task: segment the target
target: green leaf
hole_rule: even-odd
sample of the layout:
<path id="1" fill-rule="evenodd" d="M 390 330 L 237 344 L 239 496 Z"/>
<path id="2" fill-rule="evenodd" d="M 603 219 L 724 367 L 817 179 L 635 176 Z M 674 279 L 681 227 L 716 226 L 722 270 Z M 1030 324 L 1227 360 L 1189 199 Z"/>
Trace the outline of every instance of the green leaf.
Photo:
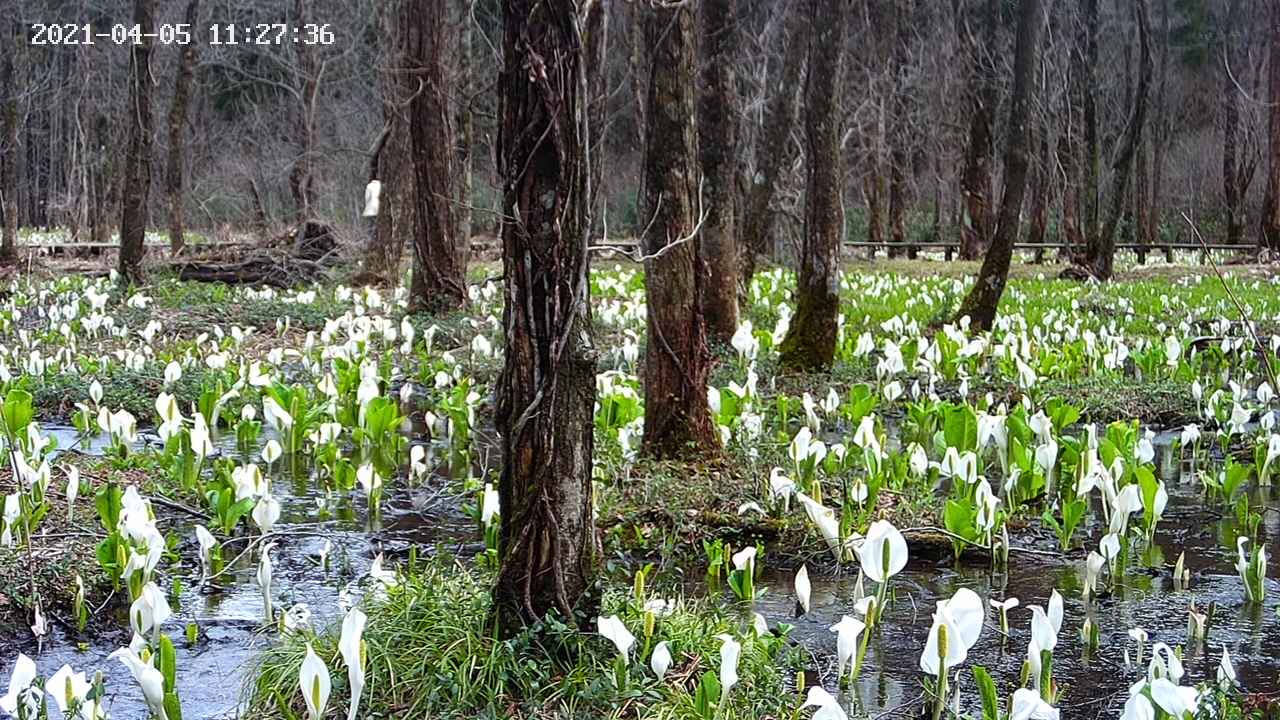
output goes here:
<path id="1" fill-rule="evenodd" d="M 1000 720 L 1000 710 L 996 687 L 992 678 L 984 666 L 974 666 L 972 670 L 982 700 L 983 710 L 983 720 Z"/>

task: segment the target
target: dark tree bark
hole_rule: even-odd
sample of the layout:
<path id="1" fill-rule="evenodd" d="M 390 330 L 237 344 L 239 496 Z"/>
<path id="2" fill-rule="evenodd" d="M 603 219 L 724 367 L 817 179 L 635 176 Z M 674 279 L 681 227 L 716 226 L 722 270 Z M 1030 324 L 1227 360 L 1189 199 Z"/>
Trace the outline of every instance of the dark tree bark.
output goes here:
<path id="1" fill-rule="evenodd" d="M 911 148 L 914 144 L 911 132 L 908 100 L 913 91 L 908 83 L 909 47 L 912 32 L 914 1 L 910 0 L 896 0 L 892 5 L 892 43 L 889 59 L 889 74 L 895 78 L 890 101 L 888 142 L 889 148 L 888 222 L 891 242 L 888 255 L 896 258 L 905 250 L 907 257 L 913 260 L 916 256 L 915 246 L 907 247 L 906 216 L 910 202 L 908 182 L 908 175 L 911 171 Z"/>
<path id="2" fill-rule="evenodd" d="M 738 325 L 738 255 L 735 212 L 736 184 L 738 169 L 738 135 L 736 78 L 734 69 L 737 31 L 736 0 L 703 0 L 698 9 L 701 57 L 699 61 L 701 82 L 698 98 L 698 144 L 705 186 L 705 218 L 699 237 L 699 245 L 710 274 L 703 297 L 702 307 L 706 322 L 708 340 L 727 346 Z"/>
<path id="3" fill-rule="evenodd" d="M 809 34 L 809 71 L 805 86 L 805 109 L 807 172 L 805 203 L 805 233 L 796 290 L 796 310 L 786 337 L 779 348 L 781 365 L 793 369 L 817 369 L 830 367 L 834 359 L 839 301 L 839 255 L 841 231 L 842 164 L 840 103 L 848 0 L 810 0 L 807 4 L 811 26 Z"/>
<path id="4" fill-rule="evenodd" d="M 0 209 L 3 213 L 4 221 L 0 239 L 0 264 L 9 265 L 17 261 L 18 203 L 18 168 L 20 161 L 19 144 L 19 85 L 17 77 L 16 60 L 25 40 L 17 33 L 6 33 L 3 37 L 3 56 L 0 60 L 0 119 Z"/>
<path id="5" fill-rule="evenodd" d="M 1109 206 L 1105 220 L 1097 236 L 1090 239 L 1090 248 L 1087 271 L 1098 279 L 1108 280 L 1113 276 L 1116 235 L 1124 204 L 1128 184 L 1145 123 L 1146 109 L 1153 70 L 1153 63 L 1150 45 L 1149 10 L 1147 0 L 1135 0 L 1138 23 L 1139 47 L 1139 72 L 1137 86 L 1134 92 L 1132 109 L 1112 167 L 1112 179 L 1109 191 Z"/>
<path id="6" fill-rule="evenodd" d="M 789 137 L 796 120 L 798 90 L 804 66 L 807 43 L 802 40 L 807 29 L 807 19 L 798 2 L 793 2 L 782 11 L 786 14 L 782 42 L 784 50 L 781 66 L 769 76 L 779 79 L 771 89 L 766 104 L 763 126 L 755 152 L 756 172 L 745 200 L 740 246 L 741 282 L 745 290 L 755 273 L 757 255 L 768 255 L 773 226 L 771 208 L 783 170 L 790 164 L 793 154 Z"/>
<path id="7" fill-rule="evenodd" d="M 1081 194 L 1082 222 L 1086 244 L 1092 245 L 1099 232 L 1101 167 L 1101 143 L 1099 135 L 1096 76 L 1099 50 L 1098 36 L 1099 26 L 1099 0 L 1084 0 L 1084 20 L 1083 47 L 1078 56 L 1078 67 L 1077 72 L 1081 98 L 1085 153 Z"/>
<path id="8" fill-rule="evenodd" d="M 119 281 L 123 286 L 143 284 L 145 278 L 142 264 L 145 254 L 145 233 L 148 220 L 148 200 L 151 183 L 153 116 L 151 98 L 150 64 L 152 41 L 151 37 L 154 33 L 155 0 L 134 0 L 133 21 L 141 30 L 141 40 L 132 46 L 128 110 L 130 137 L 122 184 L 123 201 L 118 262 Z"/>
<path id="9" fill-rule="evenodd" d="M 573 0 L 509 0 L 504 3 L 503 55 L 506 69 L 500 76 L 500 173 L 504 194 L 502 230 L 505 303 L 506 356 L 497 397 L 496 418 L 503 445 L 503 467 L 499 488 L 502 523 L 500 537 L 501 566 L 494 591 L 494 608 L 500 631 L 507 636 L 555 611 L 566 621 L 596 614 L 583 606 L 596 574 L 600 551 L 592 516 L 593 409 L 595 400 L 595 352 L 591 346 L 587 249 L 590 230 L 590 175 L 587 84 L 578 3 Z"/>
<path id="10" fill-rule="evenodd" d="M 1038 154 L 1032 173 L 1030 205 L 1030 225 L 1028 242 L 1038 246 L 1045 244 L 1048 224 L 1048 210 L 1051 182 L 1051 174 L 1049 170 L 1049 144 L 1047 128 L 1038 124 L 1035 129 L 1033 146 Z M 1037 247 L 1034 252 L 1037 262 L 1043 261 L 1044 247 Z"/>
<path id="11" fill-rule="evenodd" d="M 381 188 L 379 213 L 374 220 L 363 263 L 363 271 L 378 282 L 393 283 L 397 281 L 404 239 L 414 235 L 413 174 L 409 161 L 410 153 L 406 100 L 416 88 L 416 81 L 410 89 L 405 75 L 395 70 L 405 66 L 399 19 L 400 2 L 391 2 L 379 6 L 380 40 L 384 43 L 380 56 L 383 67 L 378 77 L 379 91 L 381 95 L 383 127 L 370 158 L 369 180 L 380 180 Z"/>
<path id="12" fill-rule="evenodd" d="M 309 44 L 300 43 L 295 45 L 297 57 L 297 72 L 301 83 L 298 96 L 299 103 L 296 118 L 296 132 L 299 149 L 289 175 L 289 186 L 295 210 L 295 222 L 301 227 L 311 219 L 311 206 L 314 187 L 313 165 L 315 150 L 315 118 L 319 87 L 319 72 L 315 65 L 314 51 Z M 294 11 L 294 22 L 299 23 L 309 22 L 309 0 L 295 0 Z"/>
<path id="13" fill-rule="evenodd" d="M 1268 84 L 1269 94 L 1268 178 L 1259 241 L 1261 247 L 1275 251 L 1280 250 L 1280 1 L 1273 0 L 1270 13 L 1269 64 Z"/>
<path id="14" fill-rule="evenodd" d="M 1228 0 L 1223 31 L 1224 54 L 1223 58 L 1226 65 L 1219 70 L 1223 129 L 1223 156 L 1222 175 L 1224 206 L 1226 222 L 1226 243 L 1237 244 L 1242 240 L 1244 229 L 1244 189 L 1241 182 L 1240 163 L 1240 109 L 1238 93 L 1230 74 L 1236 66 L 1236 26 L 1239 10 L 1239 0 Z"/>
<path id="15" fill-rule="evenodd" d="M 184 189 L 184 162 L 185 148 L 184 135 L 191 85 L 193 81 L 199 46 L 194 41 L 182 46 L 176 78 L 174 93 L 168 119 L 168 148 L 165 177 L 165 186 L 169 209 L 170 253 L 175 256 L 181 253 L 185 245 L 184 208 L 185 204 Z M 184 22 L 194 29 L 198 26 L 200 0 L 188 0 Z"/>
<path id="16" fill-rule="evenodd" d="M 968 316 L 976 330 L 989 330 L 993 325 L 999 302 L 1006 284 L 1013 250 L 1017 237 L 1029 163 L 1028 118 L 1040 27 L 1043 23 L 1040 0 L 1021 0 L 1014 63 L 1014 83 L 1009 114 L 1008 139 L 1005 156 L 1005 180 L 998 221 L 991 246 L 988 250 L 975 285 L 960 307 L 958 317 Z"/>
<path id="17" fill-rule="evenodd" d="M 415 182 L 414 199 L 415 213 L 414 262 L 409 305 L 414 310 L 437 312 L 461 308 L 466 301 L 465 266 L 456 243 L 456 219 L 452 204 L 455 197 L 453 182 L 453 144 L 449 118 L 449 101 L 444 63 L 448 48 L 446 0 L 411 0 L 406 3 L 405 24 L 406 58 L 412 71 L 421 82 L 421 91 L 415 93 L 410 103 L 410 131 Z"/>
<path id="18" fill-rule="evenodd" d="M 1165 162 L 1165 151 L 1169 141 L 1169 110 L 1167 100 L 1169 53 L 1171 41 L 1171 26 L 1169 0 L 1162 0 L 1161 6 L 1162 22 L 1160 61 L 1156 100 L 1155 114 L 1151 134 L 1151 178 L 1150 199 L 1145 234 L 1149 243 L 1155 244 L 1159 241 L 1162 218 L 1163 186 Z"/>
<path id="19" fill-rule="evenodd" d="M 609 0 L 595 0 L 589 4 L 585 32 L 584 53 L 588 76 L 589 128 L 589 147 L 592 195 L 589 199 L 594 233 L 598 233 L 607 221 L 607 204 L 602 200 L 607 197 L 604 185 L 604 176 L 606 145 L 604 141 L 609 101 L 609 23 L 610 11 Z"/>
<path id="20" fill-rule="evenodd" d="M 697 236 L 699 184 L 694 119 L 694 38 L 692 10 L 687 6 L 669 7 L 657 4 L 644 9 L 644 29 L 650 66 L 645 117 L 647 122 L 644 161 L 644 215 L 647 228 L 644 236 L 647 324 L 644 382 L 645 408 L 643 450 L 654 457 L 675 457 L 716 450 L 720 441 L 711 421 L 706 396 L 710 359 L 701 307 L 708 273 Z"/>
<path id="21" fill-rule="evenodd" d="M 471 239 L 474 233 L 473 221 L 475 128 L 473 106 L 474 85 L 473 52 L 473 24 L 470 17 L 471 0 L 459 0 L 454 4 L 460 10 L 457 55 L 457 74 L 459 86 L 456 91 L 460 100 L 457 104 L 458 190 L 457 223 L 457 245 L 464 263 L 469 259 Z"/>
<path id="22" fill-rule="evenodd" d="M 970 72 L 970 119 L 961 184 L 967 215 L 961 234 L 960 253 L 961 259 L 977 259 L 985 251 L 990 241 L 994 216 L 991 165 L 993 149 L 993 130 L 995 109 L 998 102 L 996 72 L 994 57 L 999 16 L 998 0 L 985 0 L 983 14 L 985 38 L 982 42 L 970 31 L 965 42 L 969 54 Z"/>

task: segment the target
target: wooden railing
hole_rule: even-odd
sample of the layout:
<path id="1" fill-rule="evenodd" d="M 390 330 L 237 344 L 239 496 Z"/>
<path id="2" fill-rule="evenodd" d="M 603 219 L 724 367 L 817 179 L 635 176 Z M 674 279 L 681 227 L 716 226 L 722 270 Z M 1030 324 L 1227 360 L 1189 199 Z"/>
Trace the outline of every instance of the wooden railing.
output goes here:
<path id="1" fill-rule="evenodd" d="M 1171 261 L 1175 251 L 1198 252 L 1202 264 L 1207 262 L 1206 251 L 1251 251 L 1255 247 L 1251 245 L 1171 243 L 1146 245 L 1138 243 L 1116 243 L 1116 249 L 1136 252 L 1143 263 L 1147 254 L 1164 254 L 1167 260 Z M 959 241 L 933 241 L 909 243 L 903 243 L 884 241 L 845 241 L 842 246 L 856 249 L 860 248 L 872 250 L 872 257 L 877 249 L 898 250 L 900 254 L 914 250 L 918 252 L 944 251 L 946 261 L 951 261 L 959 250 Z M 1061 251 L 1071 247 L 1064 243 L 1016 243 L 1014 247 L 1015 251 L 1034 251 L 1040 256 L 1050 251 Z"/>

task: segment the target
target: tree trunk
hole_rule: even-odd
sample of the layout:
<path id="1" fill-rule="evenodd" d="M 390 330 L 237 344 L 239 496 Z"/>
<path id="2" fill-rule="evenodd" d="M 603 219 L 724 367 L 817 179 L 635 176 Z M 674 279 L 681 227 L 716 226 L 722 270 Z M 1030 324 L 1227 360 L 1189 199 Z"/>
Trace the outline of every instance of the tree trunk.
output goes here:
<path id="1" fill-rule="evenodd" d="M 289 175 L 289 186 L 295 210 L 295 221 L 300 228 L 311 218 L 311 204 L 314 187 L 312 168 L 315 139 L 315 107 L 319 86 L 318 72 L 315 66 L 313 50 L 307 43 L 294 44 L 297 55 L 297 72 L 301 82 L 298 98 L 299 104 L 296 119 L 296 131 L 299 148 Z M 304 23 L 309 21 L 308 0 L 295 0 L 294 23 Z"/>
<path id="2" fill-rule="evenodd" d="M 414 239 L 414 265 L 410 293 L 410 307 L 415 311 L 441 312 L 461 308 L 466 301 L 465 266 L 456 244 L 456 222 L 452 204 L 455 197 L 452 169 L 453 142 L 449 124 L 449 109 L 444 58 L 448 50 L 446 0 L 411 0 L 406 4 L 405 23 L 406 59 L 421 84 L 421 91 L 415 93 L 410 103 L 410 131 L 415 182 L 414 201 L 416 215 Z"/>
<path id="3" fill-rule="evenodd" d="M 908 175 L 911 170 L 911 155 L 908 149 L 913 143 L 910 133 L 908 98 L 913 91 L 908 84 L 906 67 L 910 64 L 909 47 L 912 30 L 913 0 L 894 0 L 892 14 L 892 45 L 889 58 L 890 74 L 894 79 L 890 103 L 889 126 L 889 167 L 888 218 L 891 242 L 889 256 L 897 257 L 905 250 L 908 258 L 914 259 L 916 255 L 915 247 L 907 248 L 906 215 L 910 201 L 908 194 Z"/>
<path id="4" fill-rule="evenodd" d="M 25 41 L 19 33 L 7 33 L 4 38 L 3 56 L 0 60 L 0 94 L 3 104 L 0 108 L 0 184 L 0 209 L 3 213 L 4 221 L 0 243 L 0 264 L 6 265 L 13 264 L 17 259 L 18 205 L 18 170 L 20 155 L 18 142 L 19 86 L 17 77 L 16 58 Z"/>
<path id="5" fill-rule="evenodd" d="M 1230 75 L 1231 69 L 1223 66 L 1220 70 L 1220 80 L 1223 132 L 1223 155 L 1222 178 L 1227 244 L 1236 245 L 1242 240 L 1244 228 L 1244 193 L 1240 183 L 1239 158 L 1240 109 L 1238 94 Z M 1230 0 L 1227 5 L 1223 35 L 1225 63 L 1232 67 L 1236 65 L 1235 38 L 1235 26 L 1238 13 L 1238 0 Z"/>
<path id="6" fill-rule="evenodd" d="M 720 443 L 709 414 L 706 392 L 710 358 L 701 308 L 708 273 L 695 230 L 698 218 L 698 177 L 694 114 L 694 39 L 692 10 L 686 5 L 671 7 L 656 5 L 644 9 L 644 29 L 651 62 L 645 118 L 647 122 L 644 162 L 644 216 L 647 227 L 644 238 L 647 315 L 647 338 L 644 371 L 645 417 L 643 444 L 645 452 L 657 457 L 674 457 L 715 450 Z"/>
<path id="7" fill-rule="evenodd" d="M 1159 74 L 1154 122 L 1151 137 L 1151 179 L 1150 201 L 1147 223 L 1146 235 L 1152 244 L 1159 242 L 1161 237 L 1163 185 L 1165 162 L 1165 152 L 1169 139 L 1169 110 L 1167 106 L 1168 71 L 1171 34 L 1169 0 L 1162 0 L 1161 6 L 1162 20 L 1162 38 Z"/>
<path id="8" fill-rule="evenodd" d="M 176 78 L 174 93 L 168 119 L 168 149 L 165 180 L 169 211 L 170 253 L 175 256 L 181 253 L 184 247 L 184 153 L 185 145 L 183 137 L 190 91 L 196 65 L 198 46 L 194 41 L 181 47 L 181 53 Z M 193 29 L 198 26 L 200 0 L 188 0 L 184 21 Z"/>
<path id="9" fill-rule="evenodd" d="M 984 13 L 985 41 L 981 43 L 973 36 L 968 43 L 971 80 L 970 99 L 972 103 L 961 185 L 967 211 L 967 222 L 962 226 L 960 252 L 961 259 L 977 259 L 985 251 L 990 241 L 994 216 L 992 178 L 990 165 L 993 148 L 993 130 L 995 109 L 998 102 L 998 89 L 995 74 L 994 55 L 996 51 L 996 33 L 999 20 L 998 0 L 986 0 Z"/>
<path id="10" fill-rule="evenodd" d="M 697 112 L 698 146 L 705 185 L 703 196 L 705 218 L 698 239 L 700 251 L 708 267 L 709 275 L 703 296 L 702 306 L 709 341 L 727 346 L 736 330 L 738 321 L 738 268 L 735 206 L 738 148 L 736 81 L 734 70 L 737 22 L 735 0 L 703 0 L 698 9 L 701 57 L 699 63 L 701 78 Z"/>
<path id="11" fill-rule="evenodd" d="M 1110 206 L 1104 223 L 1097 237 L 1090 243 L 1089 272 L 1099 279 L 1106 280 L 1111 278 L 1114 270 L 1115 238 L 1137 149 L 1140 142 L 1145 121 L 1146 108 L 1153 69 L 1153 63 L 1150 45 L 1149 11 L 1147 0 L 1135 0 L 1138 23 L 1140 66 L 1137 87 L 1133 96 L 1133 105 L 1120 146 L 1112 166 L 1112 181 L 1109 198 Z"/>
<path id="12" fill-rule="evenodd" d="M 1101 164 L 1096 75 L 1099 50 L 1098 40 L 1099 18 L 1098 0 L 1085 0 L 1084 49 L 1080 56 L 1078 72 L 1081 85 L 1080 93 L 1083 113 L 1085 154 L 1084 181 L 1081 196 L 1081 209 L 1083 213 L 1083 228 L 1086 242 L 1092 247 L 1099 232 Z"/>
<path id="13" fill-rule="evenodd" d="M 974 287 L 961 305 L 958 317 L 969 316 L 973 329 L 988 330 L 993 326 L 999 302 L 1006 284 L 1013 251 L 1016 240 L 1029 163 L 1029 147 L 1027 127 L 1039 32 L 1043 21 L 1039 0 L 1021 0 L 1014 64 L 1014 84 L 1009 116 L 1008 139 L 1005 157 L 1005 180 L 997 227 Z"/>
<path id="14" fill-rule="evenodd" d="M 805 232 L 795 295 L 796 309 L 787 334 L 779 349 L 781 365 L 786 368 L 803 370 L 829 368 L 834 361 L 839 303 L 839 255 L 841 232 L 841 207 L 843 168 L 841 146 L 841 93 L 848 0 L 810 0 L 807 4 L 810 13 L 809 54 L 810 69 L 805 84 L 806 157 Z"/>
<path id="15" fill-rule="evenodd" d="M 145 253 L 145 235 L 148 218 L 148 200 L 151 183 L 151 167 L 153 122 L 151 102 L 150 58 L 154 28 L 155 0 L 134 0 L 133 23 L 141 29 L 141 40 L 132 46 L 129 94 L 129 117 L 130 137 L 122 184 L 123 201 L 118 262 L 119 282 L 124 286 L 143 284 L 145 280 L 142 264 Z"/>
<path id="16" fill-rule="evenodd" d="M 503 467 L 499 485 L 501 515 L 500 547 L 501 565 L 494 591 L 494 606 L 500 632 L 508 637 L 554 611 L 567 623 L 575 616 L 595 617 L 589 595 L 601 554 L 592 515 L 593 410 L 595 399 L 595 352 L 591 345 L 587 248 L 590 231 L 589 108 L 578 3 L 573 0 L 509 0 L 504 3 L 503 55 L 507 70 L 500 75 L 500 175 L 504 192 L 503 250 L 506 351 L 497 397 L 496 420 L 503 444 Z"/>
<path id="17" fill-rule="evenodd" d="M 1028 240 L 1031 244 L 1036 245 L 1035 252 L 1036 262 L 1043 262 L 1044 250 L 1042 246 L 1046 241 L 1048 218 L 1048 208 L 1052 175 L 1049 170 L 1049 143 L 1047 127 L 1038 124 L 1034 133 L 1035 145 L 1038 157 L 1034 166 L 1030 204 L 1030 228 Z"/>
<path id="18" fill-rule="evenodd" d="M 585 31 L 586 37 L 584 42 L 585 64 L 588 73 L 589 133 L 588 137 L 591 179 L 590 186 L 591 195 L 589 199 L 592 221 L 592 234 L 600 233 L 606 227 L 608 206 L 604 180 L 606 145 L 604 141 L 606 125 L 608 119 L 609 89 L 608 55 L 609 51 L 609 21 L 610 11 L 609 0 L 596 0 L 589 5 Z"/>
<path id="19" fill-rule="evenodd" d="M 798 11 L 798 2 L 785 10 L 783 41 L 784 54 L 778 70 L 769 75 L 778 78 L 767 99 L 762 131 L 755 151 L 756 173 L 746 199 L 739 250 L 742 265 L 741 280 L 744 289 L 749 285 L 756 268 L 756 256 L 769 253 L 773 225 L 771 207 L 781 175 L 792 159 L 792 144 L 788 141 L 796 119 L 798 88 L 805 63 L 806 42 L 801 41 L 807 29 L 805 13 Z"/>
<path id="20" fill-rule="evenodd" d="M 1280 2 L 1272 1 L 1270 16 L 1269 62 L 1269 112 L 1268 177 L 1260 237 L 1260 247 L 1280 252 Z"/>
<path id="21" fill-rule="evenodd" d="M 461 9 L 460 28 L 458 39 L 458 64 L 457 73 L 461 87 L 457 89 L 459 100 L 457 107 L 458 147 L 458 185 L 457 246 L 464 263 L 469 259 L 471 238 L 474 233 L 473 223 L 474 181 L 474 152 L 475 140 L 473 102 L 474 85 L 473 54 L 473 24 L 470 17 L 470 0 L 462 0 L 456 4 Z"/>
<path id="22" fill-rule="evenodd" d="M 369 180 L 379 180 L 381 184 L 379 212 L 372 224 L 372 231 L 366 249 L 363 267 L 364 272 L 389 284 L 397 283 L 404 238 L 414 234 L 413 193 L 414 180 L 409 163 L 409 138 L 405 102 L 417 86 L 407 87 L 409 80 L 393 70 L 405 66 L 398 20 L 399 2 L 379 6 L 380 39 L 383 43 L 380 61 L 388 70 L 379 73 L 378 82 L 382 103 L 383 131 L 375 145 L 370 161 Z"/>

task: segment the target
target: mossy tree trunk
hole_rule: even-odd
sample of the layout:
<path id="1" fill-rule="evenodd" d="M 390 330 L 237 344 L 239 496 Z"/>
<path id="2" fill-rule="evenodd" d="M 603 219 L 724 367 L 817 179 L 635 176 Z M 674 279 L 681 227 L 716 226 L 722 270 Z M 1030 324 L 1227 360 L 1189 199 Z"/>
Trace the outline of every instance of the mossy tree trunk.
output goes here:
<path id="1" fill-rule="evenodd" d="M 150 66 L 152 39 L 154 33 L 155 0 L 135 0 L 132 20 L 141 30 L 141 40 L 132 46 L 129 99 L 129 148 L 126 159 L 122 184 L 122 208 L 118 262 L 119 281 L 123 285 L 141 285 L 145 280 L 142 263 L 145 255 L 145 234 L 148 218 L 148 200 L 151 183 L 151 168 L 153 121 Z"/>
<path id="2" fill-rule="evenodd" d="M 457 244 L 456 217 L 453 206 L 456 197 L 453 180 L 453 142 L 449 119 L 449 98 L 444 61 L 450 49 L 447 20 L 447 0 L 409 0 L 406 4 L 404 18 L 406 57 L 410 69 L 422 84 L 410 102 L 410 132 L 415 183 L 413 202 L 415 209 L 414 262 L 410 294 L 410 309 L 438 312 L 461 308 L 466 302 L 465 264 Z"/>
<path id="3" fill-rule="evenodd" d="M 699 237 L 700 248 L 710 271 L 702 305 L 709 340 L 727 346 L 738 325 L 738 246 L 735 206 L 738 165 L 738 108 L 735 70 L 737 38 L 736 0 L 703 0 L 698 8 L 701 56 L 699 62 L 701 80 L 697 113 L 699 154 L 706 186 L 704 196 L 706 216 Z"/>
<path id="4" fill-rule="evenodd" d="M 174 92 L 168 118 L 168 143 L 165 176 L 165 188 L 169 210 L 170 254 L 176 256 L 184 250 L 185 240 L 184 154 L 185 148 L 184 135 L 191 85 L 194 77 L 199 45 L 194 41 L 182 46 L 176 75 Z M 184 22 L 194 29 L 198 27 L 200 0 L 189 0 L 185 12 Z"/>
<path id="5" fill-rule="evenodd" d="M 995 233 L 974 286 L 961 305 L 958 317 L 968 316 L 974 329 L 985 330 L 992 328 L 1000 298 L 1005 287 L 1014 246 L 1017 239 L 1029 163 L 1028 119 L 1039 32 L 1043 21 L 1040 0 L 1021 0 L 1014 64 L 1014 85 L 1010 108 L 1005 162 L 1005 183 Z"/>
<path id="6" fill-rule="evenodd" d="M 644 370 L 645 409 L 643 451 L 657 457 L 677 457 L 718 450 L 719 441 L 708 411 L 706 392 L 710 363 L 702 301 L 708 274 L 697 234 L 699 215 L 699 178 L 694 122 L 694 26 L 692 9 L 688 5 L 670 6 L 655 4 L 642 11 L 650 71 L 647 92 L 644 183 L 645 232 L 643 238 L 647 316 L 647 336 Z"/>
<path id="7" fill-rule="evenodd" d="M 811 26 L 809 33 L 809 69 L 805 86 L 806 163 L 805 230 L 795 297 L 796 309 L 787 334 L 780 347 L 781 363 L 786 368 L 804 370 L 829 368 L 834 359 L 839 301 L 839 246 L 841 235 L 841 200 L 843 168 L 840 140 L 840 102 L 848 0 L 810 0 L 807 4 Z"/>
<path id="8" fill-rule="evenodd" d="M 509 0 L 504 4 L 503 47 L 507 70 L 500 75 L 500 175 L 504 192 L 503 250 L 506 347 L 505 364 L 499 385 L 496 417 L 503 444 L 503 468 L 499 485 L 501 516 L 501 567 L 493 594 L 500 630 L 508 636 L 554 610 L 567 622 L 576 610 L 588 617 L 595 611 L 581 605 L 594 581 L 599 553 L 591 505 L 596 353 L 591 346 L 587 249 L 590 230 L 589 115 L 578 3 L 573 0 Z"/>

